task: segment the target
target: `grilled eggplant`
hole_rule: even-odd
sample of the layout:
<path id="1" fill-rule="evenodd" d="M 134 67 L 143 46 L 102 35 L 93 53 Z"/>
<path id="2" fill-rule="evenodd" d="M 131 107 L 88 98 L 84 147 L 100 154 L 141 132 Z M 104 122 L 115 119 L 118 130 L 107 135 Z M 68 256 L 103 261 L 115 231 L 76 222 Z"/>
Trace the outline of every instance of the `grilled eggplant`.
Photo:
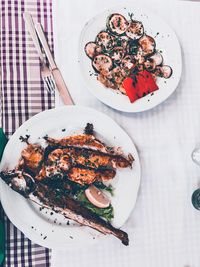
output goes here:
<path id="1" fill-rule="evenodd" d="M 107 26 L 109 30 L 113 33 L 118 35 L 122 35 L 126 31 L 128 26 L 128 22 L 125 17 L 120 14 L 116 14 L 116 13 L 108 17 L 107 22 Z"/>

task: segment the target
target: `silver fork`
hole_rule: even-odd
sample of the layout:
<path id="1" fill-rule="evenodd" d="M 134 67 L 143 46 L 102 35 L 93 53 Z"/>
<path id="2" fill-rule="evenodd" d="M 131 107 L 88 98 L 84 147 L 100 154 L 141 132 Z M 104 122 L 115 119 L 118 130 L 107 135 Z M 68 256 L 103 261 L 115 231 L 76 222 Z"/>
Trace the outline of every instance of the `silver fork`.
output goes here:
<path id="1" fill-rule="evenodd" d="M 45 59 L 42 52 L 38 38 L 35 28 L 33 20 L 30 14 L 28 13 L 24 13 L 23 16 L 27 27 L 30 35 L 31 35 L 32 39 L 37 51 L 39 57 L 42 64 L 41 70 L 41 74 L 45 87 L 45 88 L 49 93 L 53 93 L 54 92 L 56 87 L 54 79 L 51 71 L 47 66 L 45 62 Z"/>
<path id="2" fill-rule="evenodd" d="M 41 72 L 41 75 L 44 82 L 45 87 L 48 92 L 52 93 L 54 92 L 56 87 L 54 79 L 51 71 L 43 61 Z"/>

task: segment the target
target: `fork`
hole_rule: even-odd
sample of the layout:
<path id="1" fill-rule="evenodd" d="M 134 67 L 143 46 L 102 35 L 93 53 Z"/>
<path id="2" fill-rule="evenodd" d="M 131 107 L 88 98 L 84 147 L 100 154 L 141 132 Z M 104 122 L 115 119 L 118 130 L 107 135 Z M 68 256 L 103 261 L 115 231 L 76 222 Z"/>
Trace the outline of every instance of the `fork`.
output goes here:
<path id="1" fill-rule="evenodd" d="M 42 64 L 41 71 L 41 76 L 43 80 L 45 88 L 49 93 L 54 93 L 56 87 L 54 79 L 51 71 L 47 66 L 45 62 L 45 59 L 42 52 L 38 38 L 35 28 L 33 20 L 30 14 L 25 12 L 23 15 L 26 25 L 31 36 L 36 49 L 39 57 Z"/>

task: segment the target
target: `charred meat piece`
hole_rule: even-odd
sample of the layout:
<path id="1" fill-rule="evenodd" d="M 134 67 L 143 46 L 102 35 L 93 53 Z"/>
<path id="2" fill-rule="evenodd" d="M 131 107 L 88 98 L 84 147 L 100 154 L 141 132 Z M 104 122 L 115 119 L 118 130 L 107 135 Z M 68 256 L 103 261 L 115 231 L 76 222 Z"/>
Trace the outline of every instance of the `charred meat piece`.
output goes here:
<path id="1" fill-rule="evenodd" d="M 56 194 L 55 190 L 52 190 L 42 184 L 38 184 L 38 187 L 34 194 L 47 208 L 49 207 L 69 219 L 71 219 L 82 225 L 90 227 L 104 234 L 109 234 L 113 235 L 122 241 L 123 244 L 127 246 L 129 243 L 128 234 L 125 232 L 112 226 L 111 224 L 105 221 L 101 218 L 89 210 L 85 207 L 81 205 L 81 203 L 75 200 L 67 195 L 60 195 L 59 198 Z M 31 200 L 31 195 L 30 198 Z"/>
<path id="2" fill-rule="evenodd" d="M 87 123 L 87 124 L 84 130 L 84 134 L 91 135 L 95 134 L 94 133 L 94 127 L 92 123 Z"/>
<path id="3" fill-rule="evenodd" d="M 107 181 L 113 179 L 116 174 L 116 171 L 114 170 L 97 170 L 88 168 L 80 167 L 74 167 L 72 168 L 71 168 L 67 175 L 68 175 L 68 179 L 69 179 L 72 181 L 82 185 L 87 184 L 91 184 L 96 181 Z"/>
<path id="4" fill-rule="evenodd" d="M 109 149 L 108 148 L 107 146 L 100 141 L 97 139 L 96 139 L 94 135 L 83 134 L 79 134 L 81 135 L 68 136 L 61 139 L 54 139 L 49 137 L 45 137 L 45 139 L 51 147 L 52 146 L 60 146 L 64 148 L 65 147 L 79 147 L 89 149 L 96 150 L 107 153 Z"/>
<path id="5" fill-rule="evenodd" d="M 44 163 L 39 173 L 39 175 L 36 175 L 35 179 L 39 181 L 51 178 L 56 179 L 54 178 L 59 179 L 63 178 L 64 174 L 72 167 L 72 160 L 70 155 L 66 153 L 64 153 L 64 150 L 59 148 L 52 151 L 48 154 L 47 158 Z"/>
<path id="6" fill-rule="evenodd" d="M 36 174 L 41 166 L 42 160 L 43 162 L 44 150 L 40 145 L 36 144 L 28 144 L 26 148 L 22 150 L 21 154 L 21 158 L 19 162 L 19 169 L 27 169 L 25 170 L 32 172 L 30 173 Z"/>
<path id="7" fill-rule="evenodd" d="M 107 154 L 100 152 L 91 150 L 75 148 L 69 148 L 67 149 L 63 149 L 63 153 L 66 154 L 70 155 L 74 164 L 81 165 L 88 167 L 97 169 L 100 168 L 124 168 L 131 167 L 133 159 L 128 159 L 121 155 L 117 155 Z"/>

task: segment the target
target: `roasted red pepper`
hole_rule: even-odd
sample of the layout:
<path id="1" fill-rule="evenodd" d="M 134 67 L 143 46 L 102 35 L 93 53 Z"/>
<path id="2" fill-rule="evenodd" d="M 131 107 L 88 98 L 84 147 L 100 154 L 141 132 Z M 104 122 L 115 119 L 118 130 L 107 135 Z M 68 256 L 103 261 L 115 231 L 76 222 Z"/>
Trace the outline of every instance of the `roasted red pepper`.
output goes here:
<path id="1" fill-rule="evenodd" d="M 131 103 L 142 97 L 159 89 L 155 81 L 152 76 L 148 71 L 144 70 L 144 71 L 139 72 L 136 74 L 133 75 L 135 76 L 125 78 L 123 82 L 123 86 L 125 90 L 127 95 L 129 98 Z"/>
<path id="2" fill-rule="evenodd" d="M 126 92 L 126 94 L 129 98 L 130 102 L 132 103 L 138 99 L 137 92 L 137 91 L 134 85 L 133 80 L 131 77 L 126 77 L 128 78 L 125 78 L 123 82 L 123 86 Z"/>

